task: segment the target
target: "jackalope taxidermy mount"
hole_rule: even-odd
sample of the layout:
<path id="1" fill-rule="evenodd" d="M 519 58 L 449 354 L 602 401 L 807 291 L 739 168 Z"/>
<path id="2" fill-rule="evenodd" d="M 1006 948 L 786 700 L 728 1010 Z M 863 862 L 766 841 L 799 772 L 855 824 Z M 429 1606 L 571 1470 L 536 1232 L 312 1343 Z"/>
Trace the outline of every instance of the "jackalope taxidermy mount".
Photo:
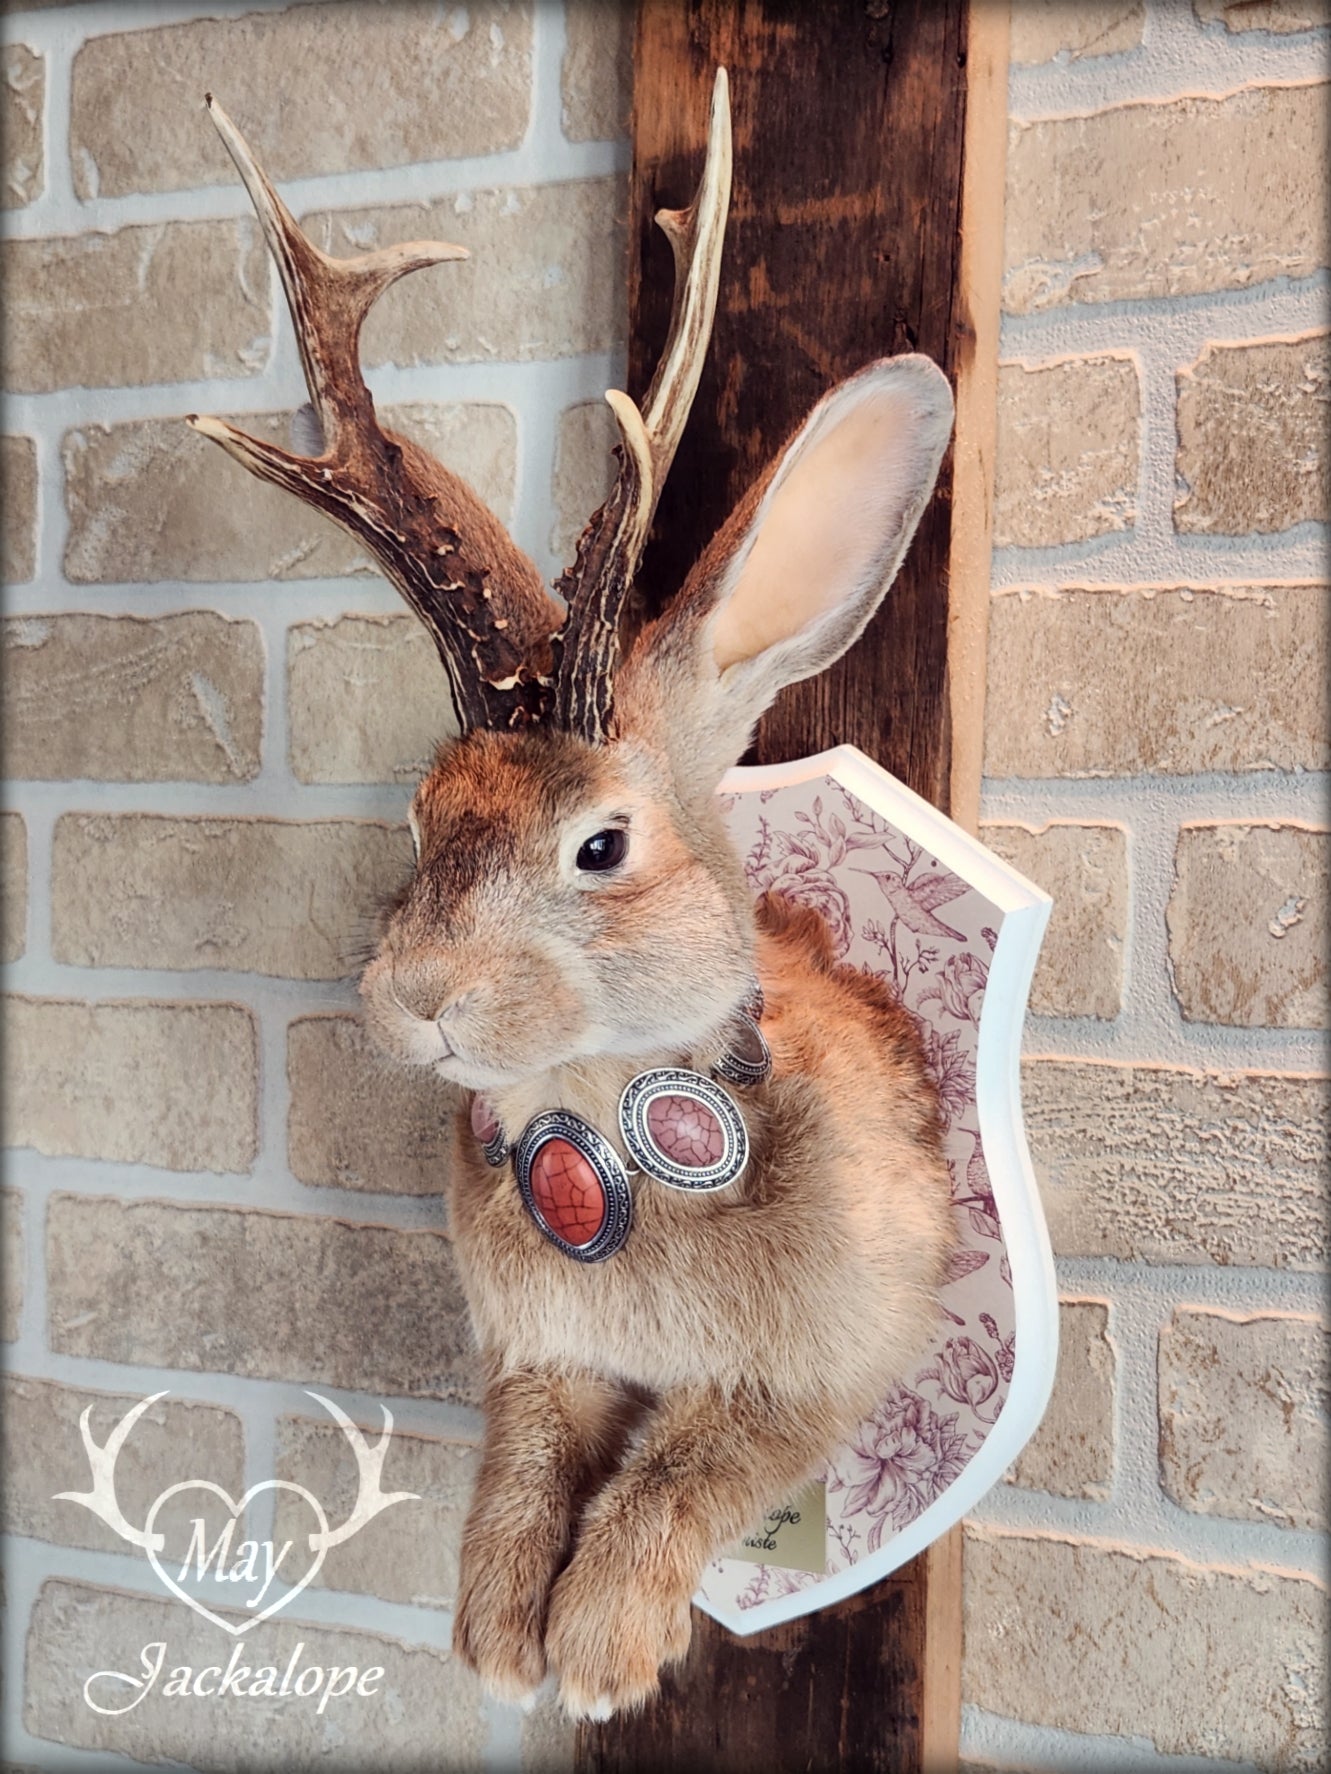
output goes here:
<path id="1" fill-rule="evenodd" d="M 221 108 L 210 110 L 253 200 L 286 289 L 323 453 L 300 457 L 209 417 L 189 421 L 253 472 L 316 505 L 367 545 L 436 641 L 462 737 L 441 747 L 410 808 L 417 862 L 360 984 L 368 1026 L 389 1054 L 471 1094 L 470 1116 L 449 1102 L 452 1243 L 484 1362 L 486 1428 L 481 1473 L 464 1535 L 453 1645 L 498 1696 L 525 1701 L 552 1669 L 568 1713 L 597 1719 L 644 1700 L 690 1640 L 689 1602 L 706 1564 L 806 1477 L 868 1412 L 928 1340 L 951 1230 L 937 1106 L 913 1023 L 884 985 L 836 962 L 819 913 L 769 895 L 754 905 L 718 811 L 715 789 L 778 690 L 831 664 L 858 638 L 893 579 L 930 494 L 951 429 L 952 398 L 941 371 L 919 355 L 873 363 L 826 395 L 702 555 L 664 615 L 644 621 L 627 595 L 695 392 L 714 312 L 730 186 L 729 92 L 717 72 L 704 173 L 692 208 L 657 215 L 674 249 L 677 287 L 665 351 L 641 410 L 621 391 L 607 394 L 621 436 L 617 481 L 551 598 L 534 566 L 470 489 L 410 441 L 382 430 L 359 366 L 358 331 L 374 298 L 405 272 L 467 255 L 457 246 L 410 243 L 336 261 L 308 243 Z"/>

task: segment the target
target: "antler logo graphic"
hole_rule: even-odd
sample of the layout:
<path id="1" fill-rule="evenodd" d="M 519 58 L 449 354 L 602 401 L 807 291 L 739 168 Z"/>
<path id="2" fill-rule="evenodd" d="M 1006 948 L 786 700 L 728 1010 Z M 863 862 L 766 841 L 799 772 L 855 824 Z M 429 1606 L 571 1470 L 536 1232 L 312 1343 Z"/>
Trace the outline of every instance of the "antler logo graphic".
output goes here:
<path id="1" fill-rule="evenodd" d="M 79 1503 L 96 1515 L 121 1538 L 143 1551 L 165 1587 L 194 1610 L 236 1637 L 285 1607 L 315 1578 L 328 1551 L 348 1540 L 378 1514 L 396 1503 L 419 1499 L 415 1492 L 385 1493 L 381 1487 L 382 1468 L 391 1439 L 394 1417 L 383 1405 L 384 1430 L 372 1445 L 355 1425 L 331 1400 L 310 1391 L 308 1395 L 330 1412 L 348 1440 L 356 1460 L 359 1487 L 352 1512 L 338 1528 L 331 1528 L 321 1503 L 308 1489 L 290 1480 L 269 1479 L 251 1486 L 238 1501 L 213 1481 L 190 1479 L 169 1486 L 151 1503 L 143 1528 L 135 1528 L 125 1517 L 115 1493 L 115 1464 L 132 1430 L 146 1411 L 168 1394 L 164 1390 L 141 1401 L 128 1411 L 100 1446 L 91 1434 L 91 1404 L 81 1415 L 80 1428 L 93 1482 L 89 1491 L 56 1493 L 56 1499 Z M 304 1501 L 317 1524 L 308 1537 L 309 1560 L 302 1574 L 285 1577 L 286 1586 L 266 1607 L 260 1604 L 293 1549 L 293 1541 L 244 1540 L 233 1549 L 232 1541 L 250 1503 L 265 1491 L 286 1492 Z M 196 1491 L 220 1500 L 230 1515 L 210 1547 L 204 1514 L 193 1517 L 190 1545 L 175 1575 L 161 1562 L 166 1541 L 156 1522 L 171 1498 Z M 229 1621 L 211 1609 L 184 1585 L 186 1581 L 259 1585 L 257 1592 L 241 1603 L 247 1612 L 240 1622 Z"/>

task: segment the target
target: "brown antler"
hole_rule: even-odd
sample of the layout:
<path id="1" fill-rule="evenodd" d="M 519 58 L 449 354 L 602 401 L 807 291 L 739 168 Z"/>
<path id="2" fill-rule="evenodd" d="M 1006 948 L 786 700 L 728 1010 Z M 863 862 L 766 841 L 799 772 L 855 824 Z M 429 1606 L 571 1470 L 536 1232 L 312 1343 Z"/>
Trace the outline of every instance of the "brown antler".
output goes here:
<path id="1" fill-rule="evenodd" d="M 514 545 L 501 524 L 468 487 L 420 447 L 381 428 L 359 364 L 358 341 L 363 319 L 379 294 L 408 271 L 468 256 L 462 247 L 424 243 L 401 244 L 342 261 L 321 253 L 302 233 L 233 124 L 209 94 L 207 106 L 248 190 L 283 281 L 314 411 L 322 430 L 323 454 L 300 457 L 245 434 L 220 419 L 190 415 L 189 424 L 218 443 L 256 476 L 276 483 L 316 506 L 363 541 L 431 633 L 445 668 L 461 728 L 517 728 L 540 718 L 549 695 L 551 638 L 561 619 L 534 563 Z"/>
<path id="2" fill-rule="evenodd" d="M 681 437 L 698 384 L 712 326 L 731 185 L 731 131 L 726 70 L 718 68 L 713 91 L 705 165 L 693 204 L 686 210 L 657 212 L 656 221 L 670 241 L 675 261 L 675 299 L 665 348 L 641 411 L 623 391 L 611 390 L 606 395 L 620 431 L 620 465 L 615 489 L 582 533 L 574 565 L 556 583 L 568 606 L 567 624 L 557 642 L 555 720 L 560 726 L 593 742 L 605 736 L 611 715 L 620 615 L 644 547 L 659 496 Z"/>

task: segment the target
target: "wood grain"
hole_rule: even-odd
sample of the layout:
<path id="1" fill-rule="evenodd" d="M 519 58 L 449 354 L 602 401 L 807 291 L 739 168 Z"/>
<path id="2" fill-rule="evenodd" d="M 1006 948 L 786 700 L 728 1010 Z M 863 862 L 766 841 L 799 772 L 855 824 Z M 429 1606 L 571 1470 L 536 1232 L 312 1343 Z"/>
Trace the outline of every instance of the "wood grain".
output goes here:
<path id="1" fill-rule="evenodd" d="M 721 63 L 731 71 L 735 164 L 733 200 L 713 343 L 689 426 L 659 508 L 640 581 L 649 608 L 675 592 L 700 549 L 818 397 L 873 358 L 920 349 L 954 375 L 976 338 L 960 297 L 960 225 L 967 90 L 968 4 L 959 0 L 640 0 L 636 44 L 630 230 L 630 394 L 643 395 L 669 323 L 670 251 L 651 221 L 656 209 L 686 203 L 700 164 L 711 72 Z M 913 1774 L 956 1766 L 960 1645 L 960 1537 L 954 1532 L 887 1580 L 843 1603 L 777 1629 L 740 1640 L 695 1609 L 692 1650 L 643 1714 L 579 1728 L 576 1766 L 591 1774 L 777 1774 L 842 1768 L 852 1774 Z M 755 761 L 781 761 L 850 740 L 945 811 L 950 793 L 949 582 L 952 453 L 896 585 L 860 643 L 830 672 L 786 691 L 757 732 Z"/>
<path id="2" fill-rule="evenodd" d="M 983 761 L 983 738 L 997 427 L 997 394 L 1002 275 L 1010 20 L 1010 7 L 981 0 L 971 7 L 968 29 L 966 136 L 964 155 L 959 304 L 966 322 L 956 368 L 956 440 L 953 467 L 953 512 L 949 583 L 948 658 L 952 730 L 950 816 L 974 835 L 978 829 Z"/>
<path id="3" fill-rule="evenodd" d="M 966 69 L 965 0 L 819 0 L 641 0 L 636 47 L 630 230 L 629 392 L 640 397 L 652 373 L 667 326 L 671 284 L 670 250 L 651 220 L 657 207 L 686 203 L 696 179 L 712 70 L 720 62 L 731 72 L 735 176 L 713 344 L 690 424 L 659 507 L 641 578 L 650 604 L 676 590 L 698 550 L 818 398 L 835 382 L 877 357 L 920 349 L 952 373 L 969 330 L 957 302 Z M 861 643 L 834 669 L 786 691 L 760 728 L 755 758 L 775 762 L 850 740 L 939 807 L 948 806 L 950 755 L 947 685 L 948 571 L 952 472 L 950 454 L 899 580 Z"/>

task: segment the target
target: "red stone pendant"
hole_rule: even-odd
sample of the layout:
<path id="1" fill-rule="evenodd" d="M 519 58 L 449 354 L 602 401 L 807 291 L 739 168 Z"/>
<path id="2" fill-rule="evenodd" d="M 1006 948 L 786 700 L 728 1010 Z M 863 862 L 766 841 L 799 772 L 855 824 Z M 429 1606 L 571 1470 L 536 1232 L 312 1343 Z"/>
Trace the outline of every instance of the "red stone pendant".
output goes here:
<path id="1" fill-rule="evenodd" d="M 647 1175 L 669 1186 L 690 1191 L 720 1189 L 736 1179 L 743 1171 L 748 1155 L 747 1129 L 735 1103 L 720 1085 L 692 1071 L 673 1068 L 659 1068 L 640 1073 L 626 1087 L 619 1106 L 620 1131 L 632 1159 Z"/>
<path id="2" fill-rule="evenodd" d="M 550 1111 L 537 1116 L 524 1129 L 514 1152 L 518 1186 L 530 1215 L 547 1239 L 566 1254 L 582 1262 L 604 1261 L 624 1244 L 631 1223 L 632 1195 L 624 1167 L 613 1147 L 588 1124 L 567 1111 Z"/>

